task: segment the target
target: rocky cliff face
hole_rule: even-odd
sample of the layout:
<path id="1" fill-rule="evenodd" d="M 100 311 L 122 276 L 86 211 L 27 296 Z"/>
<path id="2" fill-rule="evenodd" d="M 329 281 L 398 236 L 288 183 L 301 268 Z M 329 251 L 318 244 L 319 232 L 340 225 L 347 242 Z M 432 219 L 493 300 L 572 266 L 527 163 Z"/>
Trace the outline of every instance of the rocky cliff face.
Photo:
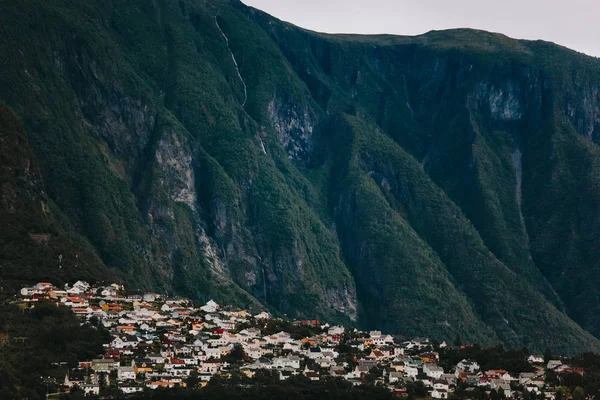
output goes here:
<path id="1" fill-rule="evenodd" d="M 118 278 L 143 288 L 271 310 L 299 317 L 313 317 L 447 340 L 459 335 L 465 340 L 568 352 L 600 348 L 597 295 L 599 214 L 598 152 L 600 62 L 548 43 L 516 41 L 499 35 L 467 30 L 429 33 L 418 37 L 327 36 L 300 30 L 233 0 L 75 3 L 53 0 L 40 5 L 31 1 L 0 6 L 0 50 L 7 60 L 0 64 L 0 100 L 7 104 L 2 110 L 2 213 L 11 224 L 10 234 L 1 235 L 3 281 L 15 286 L 30 279 L 100 279 L 118 271 Z M 60 253 L 67 261 L 60 268 L 54 261 Z"/>

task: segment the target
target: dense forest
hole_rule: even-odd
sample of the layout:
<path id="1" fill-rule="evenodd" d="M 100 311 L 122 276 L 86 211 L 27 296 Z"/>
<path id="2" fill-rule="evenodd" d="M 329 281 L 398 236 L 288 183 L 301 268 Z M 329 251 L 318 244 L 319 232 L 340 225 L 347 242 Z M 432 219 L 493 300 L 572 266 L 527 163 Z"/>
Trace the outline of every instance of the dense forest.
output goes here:
<path id="1" fill-rule="evenodd" d="M 94 359 L 103 353 L 103 344 L 109 342 L 110 334 L 101 327 L 82 323 L 69 309 L 41 301 L 35 308 L 24 309 L 14 305 L 0 304 L 0 399 L 27 398 L 31 400 L 45 398 L 47 393 L 55 393 L 57 388 L 56 382 L 63 382 L 69 368 L 75 368 L 78 361 Z"/>

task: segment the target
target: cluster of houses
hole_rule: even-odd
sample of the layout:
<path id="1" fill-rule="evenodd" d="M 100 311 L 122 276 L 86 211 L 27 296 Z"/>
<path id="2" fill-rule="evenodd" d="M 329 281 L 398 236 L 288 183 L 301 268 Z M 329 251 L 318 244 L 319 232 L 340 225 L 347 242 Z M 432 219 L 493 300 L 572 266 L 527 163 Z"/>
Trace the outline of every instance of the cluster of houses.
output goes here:
<path id="1" fill-rule="evenodd" d="M 536 371 L 511 374 L 503 370 L 482 370 L 476 361 L 464 359 L 447 371 L 439 365 L 439 356 L 428 339 L 399 340 L 378 331 L 364 332 L 323 324 L 315 320 L 296 321 L 287 325 L 292 327 L 303 326 L 311 329 L 275 332 L 268 332 L 267 327 L 272 318 L 266 311 L 255 315 L 247 311 L 221 307 L 212 300 L 198 308 L 185 298 L 171 298 L 153 293 L 126 294 L 123 285 L 93 286 L 82 280 L 61 289 L 45 282 L 21 289 L 20 301 L 32 308 L 36 302 L 44 299 L 69 308 L 85 322 L 105 326 L 112 338 L 98 358 L 79 362 L 78 368 L 70 369 L 61 384 L 65 390 L 76 386 L 90 394 L 99 394 L 102 387 L 110 385 L 127 394 L 155 388 L 185 387 L 192 377 L 197 385 L 205 385 L 217 374 L 227 377 L 237 372 L 251 378 L 260 370 L 270 370 L 282 380 L 301 374 L 314 381 L 327 376 L 341 377 L 354 384 L 377 383 L 384 385 L 400 396 L 406 394 L 409 384 L 420 382 L 429 397 L 446 400 L 459 384 L 473 390 L 478 387 L 503 393 L 507 397 L 513 397 L 516 387 L 521 392 L 543 393 L 548 400 L 553 400 L 555 394 L 544 385 L 546 369 L 562 372 L 580 372 L 556 359 L 545 363 L 542 357 L 532 355 L 528 360 Z M 300 337 L 297 332 L 313 332 L 313 335 Z"/>

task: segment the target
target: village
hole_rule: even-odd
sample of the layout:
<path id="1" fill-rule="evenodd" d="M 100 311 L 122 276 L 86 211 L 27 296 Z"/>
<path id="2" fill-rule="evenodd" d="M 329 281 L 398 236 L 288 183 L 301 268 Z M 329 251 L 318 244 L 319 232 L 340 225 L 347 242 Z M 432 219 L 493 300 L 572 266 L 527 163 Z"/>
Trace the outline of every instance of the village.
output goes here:
<path id="1" fill-rule="evenodd" d="M 217 375 L 226 379 L 236 375 L 251 378 L 265 371 L 276 374 L 281 381 L 300 374 L 315 382 L 328 376 L 342 378 L 355 385 L 371 384 L 384 386 L 398 396 L 406 396 L 409 387 L 420 387 L 422 397 L 441 399 L 451 398 L 458 386 L 467 391 L 482 390 L 509 398 L 542 398 L 553 400 L 558 397 L 556 389 L 547 383 L 546 374 L 574 373 L 583 375 L 584 371 L 570 366 L 559 359 L 544 360 L 540 355 L 529 355 L 529 370 L 517 373 L 499 369 L 484 370 L 475 360 L 462 359 L 450 368 L 444 368 L 440 363 L 440 351 L 450 346 L 444 342 L 435 344 L 426 338 L 402 340 L 379 331 L 364 332 L 339 326 L 331 326 L 316 320 L 286 321 L 262 312 L 256 314 L 221 306 L 212 300 L 201 306 L 194 306 L 190 300 L 183 298 L 172 298 L 152 293 L 128 293 L 122 285 L 114 284 L 98 286 L 79 281 L 60 289 L 45 281 L 23 288 L 15 301 L 23 307 L 34 307 L 38 301 L 50 301 L 59 306 L 70 308 L 83 323 L 104 327 L 110 334 L 111 340 L 104 345 L 105 351 L 96 358 L 79 361 L 77 368 L 69 368 L 62 381 L 57 383 L 64 392 L 76 388 L 90 395 L 99 395 L 102 389 L 111 385 L 126 394 L 152 389 L 193 386 L 202 387 Z"/>

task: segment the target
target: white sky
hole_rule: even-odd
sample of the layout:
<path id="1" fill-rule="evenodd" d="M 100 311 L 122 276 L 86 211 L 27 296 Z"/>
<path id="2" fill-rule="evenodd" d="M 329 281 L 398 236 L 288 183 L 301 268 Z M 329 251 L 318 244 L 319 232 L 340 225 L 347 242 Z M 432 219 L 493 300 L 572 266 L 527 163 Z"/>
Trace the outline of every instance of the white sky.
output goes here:
<path id="1" fill-rule="evenodd" d="M 600 0 L 400 0 L 241 0 L 246 4 L 262 10 L 276 17 L 307 29 L 323 32 L 336 33 L 384 33 L 406 35 L 416 35 L 432 30 L 467 27 L 503 33 L 511 37 L 525 39 L 542 39 L 560 44 L 590 55 L 600 57 Z"/>

